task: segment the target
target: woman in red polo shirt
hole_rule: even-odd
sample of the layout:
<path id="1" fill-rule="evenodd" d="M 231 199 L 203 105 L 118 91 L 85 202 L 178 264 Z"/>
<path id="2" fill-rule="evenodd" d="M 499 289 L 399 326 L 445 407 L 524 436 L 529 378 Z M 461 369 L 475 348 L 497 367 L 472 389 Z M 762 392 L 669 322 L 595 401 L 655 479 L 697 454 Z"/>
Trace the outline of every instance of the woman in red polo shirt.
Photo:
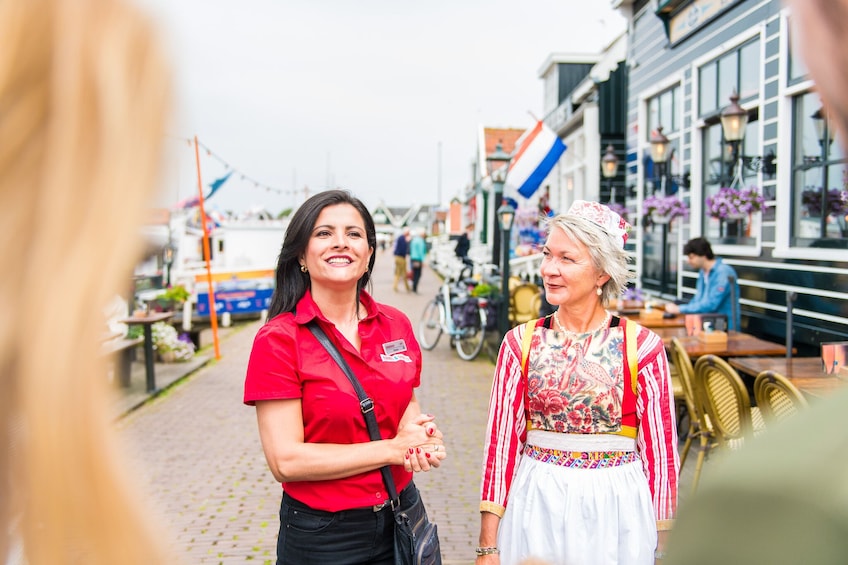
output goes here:
<path id="1" fill-rule="evenodd" d="M 422 415 L 413 390 L 420 384 L 421 354 L 410 321 L 400 310 L 375 302 L 365 289 L 375 260 L 376 232 L 372 217 L 362 202 L 343 190 L 329 190 L 312 196 L 296 211 L 287 230 L 276 270 L 276 286 L 269 311 L 269 321 L 257 332 L 246 374 L 244 402 L 256 406 L 261 441 L 270 469 L 283 486 L 277 564 L 341 563 L 393 563 L 393 516 L 380 468 L 389 464 L 401 499 L 410 500 L 418 496 L 411 473 L 438 467 L 446 455 L 442 436 L 431 415 Z M 356 393 L 347 378 L 305 325 L 315 319 L 346 360 L 371 399 L 383 440 L 371 442 Z"/>

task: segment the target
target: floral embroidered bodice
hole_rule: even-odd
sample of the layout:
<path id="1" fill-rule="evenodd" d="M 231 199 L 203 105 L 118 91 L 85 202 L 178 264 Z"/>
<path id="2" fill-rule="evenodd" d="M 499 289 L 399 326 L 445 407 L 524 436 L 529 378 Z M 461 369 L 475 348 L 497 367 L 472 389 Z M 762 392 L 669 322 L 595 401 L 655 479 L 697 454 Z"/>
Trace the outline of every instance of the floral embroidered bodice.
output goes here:
<path id="1" fill-rule="evenodd" d="M 568 433 L 617 433 L 621 431 L 622 403 L 624 389 L 623 328 L 606 326 L 592 333 L 571 336 L 543 327 L 536 327 L 527 373 L 528 377 L 527 404 L 531 429 Z"/>

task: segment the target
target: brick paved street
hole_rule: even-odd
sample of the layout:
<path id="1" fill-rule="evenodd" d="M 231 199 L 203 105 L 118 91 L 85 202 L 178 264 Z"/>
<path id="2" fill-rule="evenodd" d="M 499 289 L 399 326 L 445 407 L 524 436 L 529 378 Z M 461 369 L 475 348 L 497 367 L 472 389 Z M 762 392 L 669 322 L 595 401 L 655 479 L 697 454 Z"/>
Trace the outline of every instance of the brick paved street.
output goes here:
<path id="1" fill-rule="evenodd" d="M 215 563 L 228 564 L 245 562 L 274 563 L 281 491 L 268 470 L 259 442 L 254 411 L 241 403 L 245 367 L 258 321 L 224 332 L 221 346 L 222 360 L 210 362 L 167 391 L 126 415 L 118 424 L 141 478 L 140 486 L 161 514 L 161 522 L 175 544 L 175 551 L 188 564 Z M 432 352 L 425 351 L 422 384 L 418 394 L 423 410 L 436 415 L 450 453 L 441 469 L 415 476 L 432 518 L 439 526 L 445 565 L 471 565 L 479 523 L 478 500 L 482 444 L 493 365 L 483 353 L 474 362 L 461 361 L 444 336 Z M 418 294 L 392 291 L 392 256 L 388 250 L 377 256 L 373 288 L 376 299 L 396 306 L 404 310 L 416 326 L 427 301 L 435 295 L 441 280 L 425 266 Z M 157 366 L 157 371 L 172 373 L 180 366 Z M 682 500 L 689 489 L 681 485 Z M 133 380 L 142 379 L 137 368 Z M 138 405 L 124 400 L 121 406 Z M 690 476 L 694 464 L 686 465 Z M 209 349 L 202 352 L 213 358 Z"/>

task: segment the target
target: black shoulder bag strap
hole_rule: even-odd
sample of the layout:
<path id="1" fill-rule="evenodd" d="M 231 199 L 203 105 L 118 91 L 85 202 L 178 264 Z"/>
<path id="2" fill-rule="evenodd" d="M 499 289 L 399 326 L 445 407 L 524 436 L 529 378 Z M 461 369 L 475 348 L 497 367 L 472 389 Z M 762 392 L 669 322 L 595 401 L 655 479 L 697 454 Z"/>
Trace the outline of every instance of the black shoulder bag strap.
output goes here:
<path id="1" fill-rule="evenodd" d="M 373 412 L 374 408 L 373 400 L 367 396 L 363 388 L 351 369 L 338 350 L 314 319 L 306 325 L 310 331 L 343 371 L 353 386 L 359 400 L 361 409 L 371 440 L 378 441 L 382 439 L 376 419 Z M 393 503 L 393 508 L 398 500 L 398 495 L 389 466 L 383 466 L 380 470 L 389 496 Z"/>

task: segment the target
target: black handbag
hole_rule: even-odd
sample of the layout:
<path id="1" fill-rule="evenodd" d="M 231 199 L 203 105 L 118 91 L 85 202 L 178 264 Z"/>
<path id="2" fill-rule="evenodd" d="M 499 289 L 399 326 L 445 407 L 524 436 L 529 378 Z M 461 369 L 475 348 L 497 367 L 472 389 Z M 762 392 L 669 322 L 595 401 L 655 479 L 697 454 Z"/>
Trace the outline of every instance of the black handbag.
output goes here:
<path id="1" fill-rule="evenodd" d="M 420 493 L 413 481 L 407 488 L 412 490 L 413 502 L 405 507 L 399 497 L 388 465 L 380 469 L 390 499 L 395 521 L 394 543 L 395 553 L 395 565 L 441 565 L 441 554 L 437 528 L 436 524 L 429 521 Z M 339 366 L 350 381 L 360 401 L 360 406 L 372 441 L 382 440 L 376 419 L 373 413 L 374 403 L 367 395 L 356 377 L 337 349 L 314 319 L 306 325 Z"/>

